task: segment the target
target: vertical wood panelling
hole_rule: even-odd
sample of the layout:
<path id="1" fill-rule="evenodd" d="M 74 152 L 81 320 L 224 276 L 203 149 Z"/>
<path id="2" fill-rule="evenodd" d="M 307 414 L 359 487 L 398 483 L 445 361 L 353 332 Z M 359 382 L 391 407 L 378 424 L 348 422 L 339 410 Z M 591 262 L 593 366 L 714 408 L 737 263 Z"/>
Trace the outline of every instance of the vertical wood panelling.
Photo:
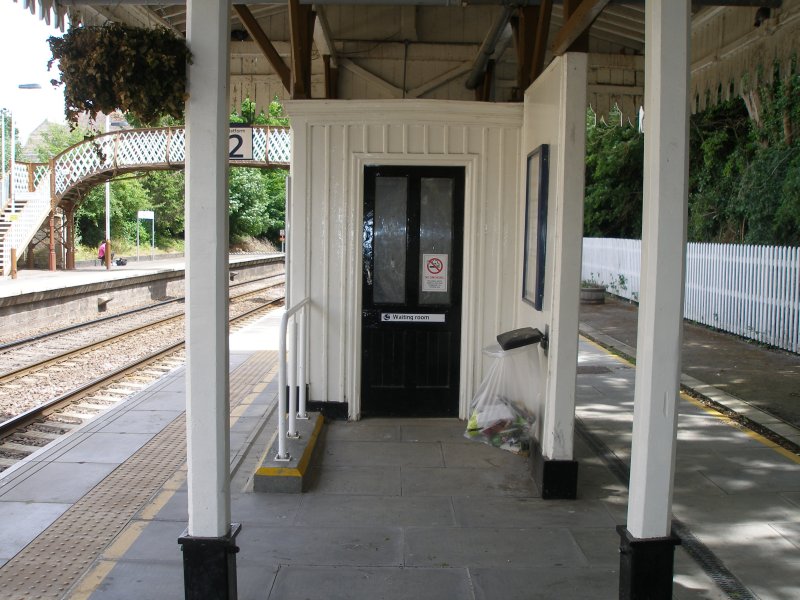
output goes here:
<path id="1" fill-rule="evenodd" d="M 322 219 L 322 239 L 324 251 L 323 256 L 323 263 L 330 263 L 333 259 L 332 254 L 337 251 L 335 241 L 337 237 L 332 224 L 331 211 L 330 184 L 332 155 L 335 151 L 331 144 L 330 125 L 324 125 L 319 128 L 323 131 L 321 142 L 319 147 L 323 149 L 331 149 L 320 156 L 323 167 L 322 177 L 318 178 L 322 188 L 320 196 Z M 323 329 L 321 333 L 321 344 L 326 350 L 327 356 L 323 366 L 325 386 L 327 387 L 330 380 L 330 373 L 335 371 L 336 367 L 333 363 L 338 354 L 329 348 L 330 330 L 335 327 L 335 318 L 333 323 Z M 324 295 L 324 314 L 331 314 L 331 309 L 336 297 L 336 292 L 340 283 L 335 277 L 332 283 L 331 278 L 331 270 L 326 270 L 323 276 L 322 288 Z"/>
<path id="2" fill-rule="evenodd" d="M 321 173 L 315 176 L 310 171 L 306 173 L 308 179 L 305 185 L 309 191 L 308 200 L 310 204 L 309 219 L 310 234 L 306 242 L 308 254 L 315 257 L 324 264 L 329 260 L 328 251 L 328 240 L 330 232 L 328 201 L 325 192 L 326 182 L 325 177 L 328 152 L 327 147 L 326 125 L 311 125 L 310 130 L 310 139 L 309 150 L 311 157 L 309 164 L 322 166 Z M 319 357 L 317 367 L 321 377 L 321 386 L 326 390 L 330 381 L 330 357 L 332 353 L 328 347 L 327 341 L 332 311 L 329 283 L 329 270 L 315 277 L 312 275 L 307 290 L 313 299 L 314 306 L 319 310 L 320 328 L 314 327 L 311 331 L 319 331 L 320 349 L 314 353 Z"/>
<path id="3" fill-rule="evenodd" d="M 346 389 L 350 378 L 347 369 L 346 349 L 348 339 L 347 314 L 347 290 L 354 289 L 348 277 L 347 258 L 347 247 L 346 242 L 348 238 L 349 212 L 352 205 L 352 199 L 348 202 L 331 204 L 332 213 L 329 219 L 335 230 L 330 237 L 331 251 L 331 259 L 327 264 L 336 265 L 335 272 L 337 276 L 333 283 L 334 287 L 330 293 L 337 298 L 338 316 L 335 329 L 332 327 L 336 340 L 336 360 L 335 371 L 337 375 L 336 397 L 344 401 L 347 397 Z M 345 165 L 347 155 L 340 144 L 327 144 L 331 150 L 328 154 L 328 161 L 326 168 L 328 178 L 337 177 L 330 185 L 336 185 L 340 190 L 339 180 L 344 174 L 341 170 L 340 165 Z M 332 345 L 333 341 L 329 338 L 325 341 L 328 346 Z"/>
<path id="4" fill-rule="evenodd" d="M 361 272 L 360 265 L 361 245 L 357 242 L 362 238 L 361 218 L 362 214 L 360 196 L 349 162 L 350 152 L 349 137 L 342 126 L 342 135 L 341 156 L 334 164 L 339 166 L 332 171 L 339 176 L 335 183 L 337 192 L 344 197 L 347 208 L 347 221 L 351 226 L 345 226 L 347 235 L 343 237 L 346 246 L 345 265 L 347 272 L 345 287 L 342 291 L 346 298 L 345 311 L 342 320 L 342 329 L 339 333 L 344 342 L 345 354 L 342 361 L 343 371 L 340 375 L 340 389 L 344 389 L 340 399 L 349 403 L 357 394 L 360 373 L 358 369 L 360 357 L 355 356 L 360 346 L 360 323 L 348 324 L 348 317 L 354 313 L 354 307 L 360 305 L 361 285 Z M 356 264 L 358 268 L 347 268 Z"/>
<path id="5" fill-rule="evenodd" d="M 367 152 L 372 153 L 378 153 L 382 152 L 385 146 L 385 130 L 383 126 L 371 126 L 365 128 L 367 133 L 366 137 L 367 139 Z"/>
<path id="6" fill-rule="evenodd" d="M 301 117 L 294 132 L 296 153 L 306 152 L 306 176 L 293 194 L 293 202 L 306 202 L 303 213 L 304 245 L 291 247 L 296 252 L 305 246 L 307 255 L 289 262 L 290 276 L 301 276 L 313 301 L 309 374 L 313 400 L 349 401 L 352 410 L 359 411 L 360 381 L 361 229 L 364 164 L 433 164 L 464 165 L 467 169 L 465 218 L 461 396 L 463 417 L 468 400 L 484 374 L 481 349 L 494 341 L 496 334 L 513 326 L 514 299 L 507 293 L 506 277 L 517 278 L 516 259 L 519 200 L 516 193 L 519 165 L 520 130 L 471 119 L 468 124 L 461 123 L 442 108 L 441 118 L 429 116 L 424 122 L 417 116 L 387 120 L 377 104 L 371 105 L 372 119 L 356 115 L 350 120 L 320 118 L 305 126 Z M 292 108 L 313 107 L 312 103 L 286 104 L 293 119 Z M 499 109 L 500 115 L 512 115 L 521 122 L 522 113 Z"/>
<path id="7" fill-rule="evenodd" d="M 404 142 L 405 138 L 403 126 L 396 124 L 388 124 L 388 142 L 386 150 L 387 154 L 402 154 L 404 151 Z"/>
<path id="8" fill-rule="evenodd" d="M 477 271 L 476 283 L 483 285 L 485 281 L 486 255 L 486 241 L 487 219 L 486 215 L 487 209 L 486 202 L 481 202 L 478 207 L 476 213 L 477 230 L 476 234 L 478 242 L 475 252 Z M 475 329 L 478 333 L 480 339 L 484 340 L 488 338 L 485 323 L 487 298 L 485 294 L 477 294 L 475 306 Z M 481 170 L 484 174 L 488 172 L 490 156 L 489 157 L 488 136 L 487 128 L 479 128 L 481 146 L 479 154 L 481 158 Z M 482 178 L 478 192 L 480 197 L 486 199 L 489 192 L 489 183 L 488 178 Z M 487 358 L 481 354 L 481 365 L 476 374 L 480 376 L 486 367 Z"/>
<path id="9" fill-rule="evenodd" d="M 800 347 L 800 248 L 786 247 L 689 243 L 687 250 L 686 279 L 684 307 L 684 318 L 789 351 L 797 353 Z M 582 271 L 582 279 L 593 278 L 609 286 L 609 291 L 625 299 L 638 300 L 638 281 L 640 241 L 585 237 Z M 623 289 L 619 284 L 620 275 L 625 278 L 627 285 Z"/>
<path id="10" fill-rule="evenodd" d="M 463 126 L 459 127 L 451 127 L 453 126 L 447 128 L 448 136 L 448 142 L 447 153 L 454 154 L 462 154 L 467 152 L 466 147 L 466 136 L 467 128 Z"/>
<path id="11" fill-rule="evenodd" d="M 481 155 L 484 149 L 484 140 L 485 132 L 484 128 L 474 127 L 470 127 L 466 129 L 466 147 L 465 152 L 469 154 Z"/>
<path id="12" fill-rule="evenodd" d="M 504 258 L 502 251 L 502 232 L 504 217 L 502 213 L 502 200 L 504 196 L 504 184 L 503 177 L 497 177 L 487 197 L 486 210 L 487 221 L 491 221 L 487 243 L 487 247 L 491 249 L 488 262 L 489 270 L 486 274 L 486 281 L 490 283 L 492 290 L 492 312 L 494 316 L 491 328 L 495 336 L 503 331 L 502 326 L 502 300 L 504 293 L 502 262 Z M 503 148 L 503 130 L 494 129 L 490 132 L 490 148 Z M 490 157 L 490 172 L 502 173 L 502 153 L 499 152 Z"/>
<path id="13" fill-rule="evenodd" d="M 421 125 L 409 125 L 406 127 L 407 131 L 407 143 L 406 152 L 410 154 L 425 154 L 425 127 Z"/>
<path id="14" fill-rule="evenodd" d="M 427 127 L 427 143 L 428 153 L 434 155 L 440 155 L 445 153 L 446 143 L 445 134 L 446 128 L 440 125 L 432 124 Z"/>
<path id="15" fill-rule="evenodd" d="M 516 233 L 520 210 L 524 210 L 524 202 L 518 193 L 520 173 L 518 161 L 509 158 L 517 155 L 516 149 L 519 145 L 519 133 L 511 128 L 504 128 L 502 137 L 501 178 L 503 185 L 502 195 L 497 198 L 497 207 L 503 211 L 503 218 L 499 230 L 502 258 L 502 271 L 503 303 L 499 310 L 502 316 L 501 331 L 512 330 L 517 322 L 516 311 L 521 294 L 522 248 L 516 244 L 522 244 L 522 237 L 518 238 Z"/>

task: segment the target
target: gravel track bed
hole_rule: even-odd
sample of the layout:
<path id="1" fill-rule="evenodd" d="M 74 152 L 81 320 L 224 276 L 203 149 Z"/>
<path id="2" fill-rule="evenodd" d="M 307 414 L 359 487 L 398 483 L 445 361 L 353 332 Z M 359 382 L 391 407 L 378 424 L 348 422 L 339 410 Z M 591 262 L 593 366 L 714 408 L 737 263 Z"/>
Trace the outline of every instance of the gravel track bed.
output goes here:
<path id="1" fill-rule="evenodd" d="M 74 316 L 67 314 L 62 314 L 58 322 L 46 327 L 42 327 L 25 329 L 19 329 L 6 333 L 0 333 L 0 344 L 5 344 L 37 335 L 46 334 L 56 328 L 62 328 L 84 324 L 88 325 L 93 322 L 83 317 Z M 132 309 L 143 308 L 150 306 L 154 307 L 163 302 L 172 299 L 169 297 L 157 298 L 151 302 L 142 304 L 138 306 L 131 306 L 116 309 L 109 307 L 101 316 L 107 317 L 118 315 Z"/>

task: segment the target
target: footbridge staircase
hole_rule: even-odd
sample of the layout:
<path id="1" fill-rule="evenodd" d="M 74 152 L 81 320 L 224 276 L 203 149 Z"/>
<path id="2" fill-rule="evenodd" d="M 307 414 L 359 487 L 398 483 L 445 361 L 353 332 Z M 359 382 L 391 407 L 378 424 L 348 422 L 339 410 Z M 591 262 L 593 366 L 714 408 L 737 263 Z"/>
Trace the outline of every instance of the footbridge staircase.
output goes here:
<path id="1" fill-rule="evenodd" d="M 127 129 L 94 136 L 68 148 L 46 163 L 15 163 L 12 176 L 3 176 L 3 209 L 0 215 L 0 271 L 5 278 L 16 272 L 16 261 L 37 236 L 42 240 L 49 240 L 49 268 L 54 271 L 59 261 L 55 249 L 57 239 L 65 250 L 60 262 L 66 268 L 74 268 L 74 217 L 76 209 L 92 187 L 123 174 L 153 170 L 179 170 L 185 167 L 185 130 L 181 127 Z M 264 126 L 237 126 L 230 153 L 230 166 L 266 168 L 288 168 L 291 156 L 291 140 L 288 128 Z"/>

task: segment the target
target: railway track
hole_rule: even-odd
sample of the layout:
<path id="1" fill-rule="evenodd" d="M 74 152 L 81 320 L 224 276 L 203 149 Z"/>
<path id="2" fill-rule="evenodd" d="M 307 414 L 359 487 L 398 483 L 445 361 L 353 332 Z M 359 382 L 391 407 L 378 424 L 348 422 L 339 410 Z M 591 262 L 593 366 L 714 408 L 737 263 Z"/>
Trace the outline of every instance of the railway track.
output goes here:
<path id="1" fill-rule="evenodd" d="M 32 368 L 48 359 L 52 360 L 89 345 L 158 321 L 182 315 L 184 297 L 175 297 L 114 314 L 17 339 L 0 344 L 0 382 L 14 377 L 26 368 Z M 232 302 L 241 296 L 283 282 L 285 276 L 281 275 L 260 278 L 241 283 L 230 285 Z"/>
<path id="2" fill-rule="evenodd" d="M 181 299 L 139 310 L 53 332 L 54 336 L 40 335 L 0 346 L 4 367 L 0 382 L 0 472 L 61 436 L 66 434 L 147 386 L 167 373 L 183 364 L 184 322 Z M 231 329 L 243 326 L 280 304 L 283 299 L 283 276 L 266 283 L 262 280 L 254 290 L 251 282 L 236 285 L 238 289 L 230 303 Z M 119 320 L 141 321 L 121 326 Z M 164 314 L 164 307 L 169 304 L 171 312 L 178 314 Z M 11 363 L 18 366 L 10 369 L 4 365 Z"/>

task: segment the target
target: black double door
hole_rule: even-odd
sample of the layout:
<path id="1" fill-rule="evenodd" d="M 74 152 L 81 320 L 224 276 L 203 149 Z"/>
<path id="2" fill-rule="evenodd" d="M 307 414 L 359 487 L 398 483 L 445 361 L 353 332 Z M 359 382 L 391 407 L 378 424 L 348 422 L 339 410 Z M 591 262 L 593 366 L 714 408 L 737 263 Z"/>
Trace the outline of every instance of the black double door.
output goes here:
<path id="1" fill-rule="evenodd" d="M 458 416 L 463 247 L 464 167 L 421 167 L 375 166 L 365 168 L 363 241 L 362 354 L 362 416 Z"/>

